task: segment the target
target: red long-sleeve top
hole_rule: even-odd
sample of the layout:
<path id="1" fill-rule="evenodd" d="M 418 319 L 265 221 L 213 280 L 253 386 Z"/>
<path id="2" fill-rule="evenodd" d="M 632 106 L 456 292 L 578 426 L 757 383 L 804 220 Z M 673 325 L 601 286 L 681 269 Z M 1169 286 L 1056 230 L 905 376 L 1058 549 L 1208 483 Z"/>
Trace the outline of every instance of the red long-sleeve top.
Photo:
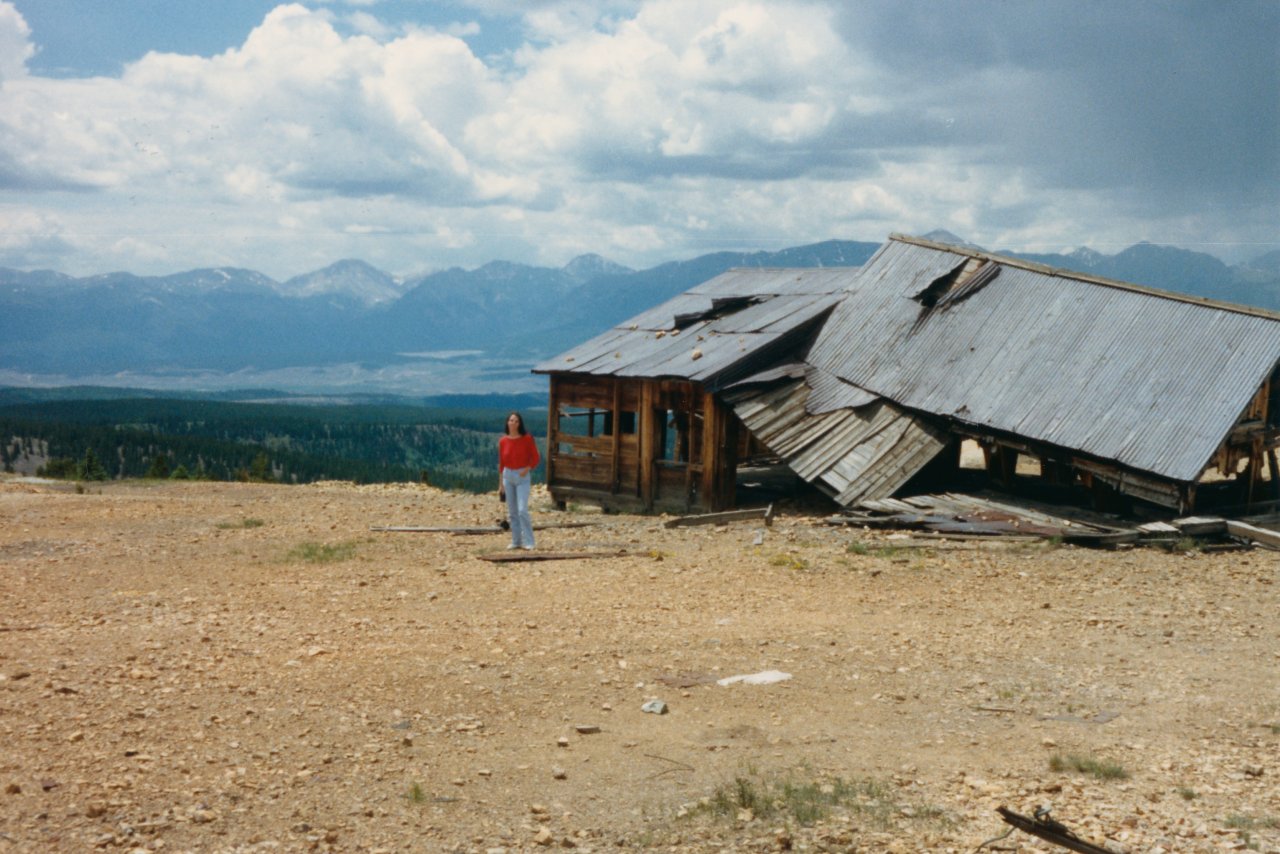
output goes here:
<path id="1" fill-rule="evenodd" d="M 518 437 L 503 436 L 499 443 L 499 467 L 500 473 L 506 469 L 535 468 L 541 460 L 534 437 L 529 433 Z"/>

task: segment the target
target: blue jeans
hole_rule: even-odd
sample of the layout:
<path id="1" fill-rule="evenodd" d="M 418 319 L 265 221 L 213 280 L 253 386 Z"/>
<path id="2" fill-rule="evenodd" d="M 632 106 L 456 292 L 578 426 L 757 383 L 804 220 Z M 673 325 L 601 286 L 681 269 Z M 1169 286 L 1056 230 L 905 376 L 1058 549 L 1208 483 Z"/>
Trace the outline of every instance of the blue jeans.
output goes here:
<path id="1" fill-rule="evenodd" d="M 503 482 L 507 505 L 513 546 L 519 547 L 526 546 L 531 547 L 535 545 L 529 506 L 531 487 L 531 472 L 522 476 L 512 469 L 503 469 Z"/>

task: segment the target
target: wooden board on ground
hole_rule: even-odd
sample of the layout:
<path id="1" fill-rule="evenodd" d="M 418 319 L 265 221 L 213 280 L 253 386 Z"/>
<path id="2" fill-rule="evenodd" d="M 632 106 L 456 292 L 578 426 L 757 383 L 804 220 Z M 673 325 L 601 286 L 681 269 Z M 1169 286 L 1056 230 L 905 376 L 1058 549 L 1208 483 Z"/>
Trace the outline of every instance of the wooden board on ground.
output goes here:
<path id="1" fill-rule="evenodd" d="M 774 514 L 772 504 L 765 508 L 746 509 L 697 515 L 676 517 L 665 522 L 663 527 L 670 528 L 709 524 L 724 524 L 736 521 L 763 520 L 766 526 L 771 526 Z"/>
<path id="2" fill-rule="evenodd" d="M 626 550 L 611 552 L 596 551 L 592 552 L 544 552 L 515 549 L 514 550 L 478 555 L 479 559 L 494 562 L 518 562 L 589 559 L 619 557 L 628 555 Z"/>
<path id="3" fill-rule="evenodd" d="M 1273 548 L 1280 548 L 1280 532 L 1267 529 L 1236 520 L 1227 520 L 1225 524 L 1227 533 L 1232 536 L 1252 541 Z"/>
<path id="4" fill-rule="evenodd" d="M 1221 517 L 1201 516 L 1179 518 L 1172 520 L 1171 524 L 1184 534 L 1191 536 L 1196 536 L 1210 534 L 1218 534 L 1226 532 L 1226 520 Z"/>
<path id="5" fill-rule="evenodd" d="M 509 529 L 495 525 L 493 526 L 459 526 L 455 527 L 443 526 L 371 526 L 370 530 L 376 532 L 407 533 L 448 533 L 458 535 L 475 535 L 500 533 Z M 567 522 L 565 523 L 556 523 L 536 524 L 532 526 L 534 530 L 542 530 L 589 527 L 601 524 L 596 522 Z"/>

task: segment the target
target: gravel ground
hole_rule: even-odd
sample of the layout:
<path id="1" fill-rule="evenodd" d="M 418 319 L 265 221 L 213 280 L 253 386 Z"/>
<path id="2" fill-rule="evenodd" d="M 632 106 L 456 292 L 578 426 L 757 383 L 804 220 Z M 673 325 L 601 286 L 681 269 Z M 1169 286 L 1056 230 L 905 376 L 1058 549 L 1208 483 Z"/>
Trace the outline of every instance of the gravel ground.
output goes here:
<path id="1" fill-rule="evenodd" d="M 660 518 L 554 511 L 535 494 L 535 523 L 591 522 L 540 532 L 539 551 L 600 552 L 597 558 L 493 564 L 478 556 L 503 550 L 503 536 L 370 532 L 371 525 L 492 525 L 497 500 L 410 486 L 113 483 L 86 487 L 8 479 L 0 490 L 0 851 L 473 851 L 576 850 L 968 852 L 1005 831 L 997 805 L 1028 814 L 1041 805 L 1083 838 L 1121 852 L 1280 851 L 1280 635 L 1276 553 L 1173 554 L 1151 550 L 1104 552 L 1037 544 L 938 542 L 824 526 L 814 517 L 782 515 L 768 530 L 753 522 L 666 530 Z M 1062 851 L 1017 831 L 982 850 Z M 791 675 L 772 684 L 717 684 L 718 679 L 772 671 Z M 654 698 L 666 703 L 665 715 L 641 711 Z"/>

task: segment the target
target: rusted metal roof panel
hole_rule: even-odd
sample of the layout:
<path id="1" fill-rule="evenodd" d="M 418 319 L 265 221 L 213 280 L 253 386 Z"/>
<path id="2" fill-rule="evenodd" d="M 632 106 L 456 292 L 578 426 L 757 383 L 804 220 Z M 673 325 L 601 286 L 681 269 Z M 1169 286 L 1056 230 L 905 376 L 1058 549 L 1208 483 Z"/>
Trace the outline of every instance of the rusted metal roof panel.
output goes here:
<path id="1" fill-rule="evenodd" d="M 912 409 L 946 416 L 1076 450 L 1186 483 L 1196 478 L 1280 357 L 1280 320 L 1262 313 L 1048 271 L 997 258 L 1001 274 L 962 301 L 931 311 L 912 298 L 973 254 L 892 239 L 848 283 L 846 299 L 834 310 L 808 357 L 813 365 Z"/>
<path id="2" fill-rule="evenodd" d="M 773 386 L 740 388 L 726 393 L 725 398 L 752 434 L 783 459 L 796 474 L 846 505 L 868 498 L 886 497 L 894 492 L 946 446 L 945 434 L 881 398 L 859 410 L 843 409 L 814 415 L 805 410 L 811 391 L 803 380 L 791 380 Z"/>

